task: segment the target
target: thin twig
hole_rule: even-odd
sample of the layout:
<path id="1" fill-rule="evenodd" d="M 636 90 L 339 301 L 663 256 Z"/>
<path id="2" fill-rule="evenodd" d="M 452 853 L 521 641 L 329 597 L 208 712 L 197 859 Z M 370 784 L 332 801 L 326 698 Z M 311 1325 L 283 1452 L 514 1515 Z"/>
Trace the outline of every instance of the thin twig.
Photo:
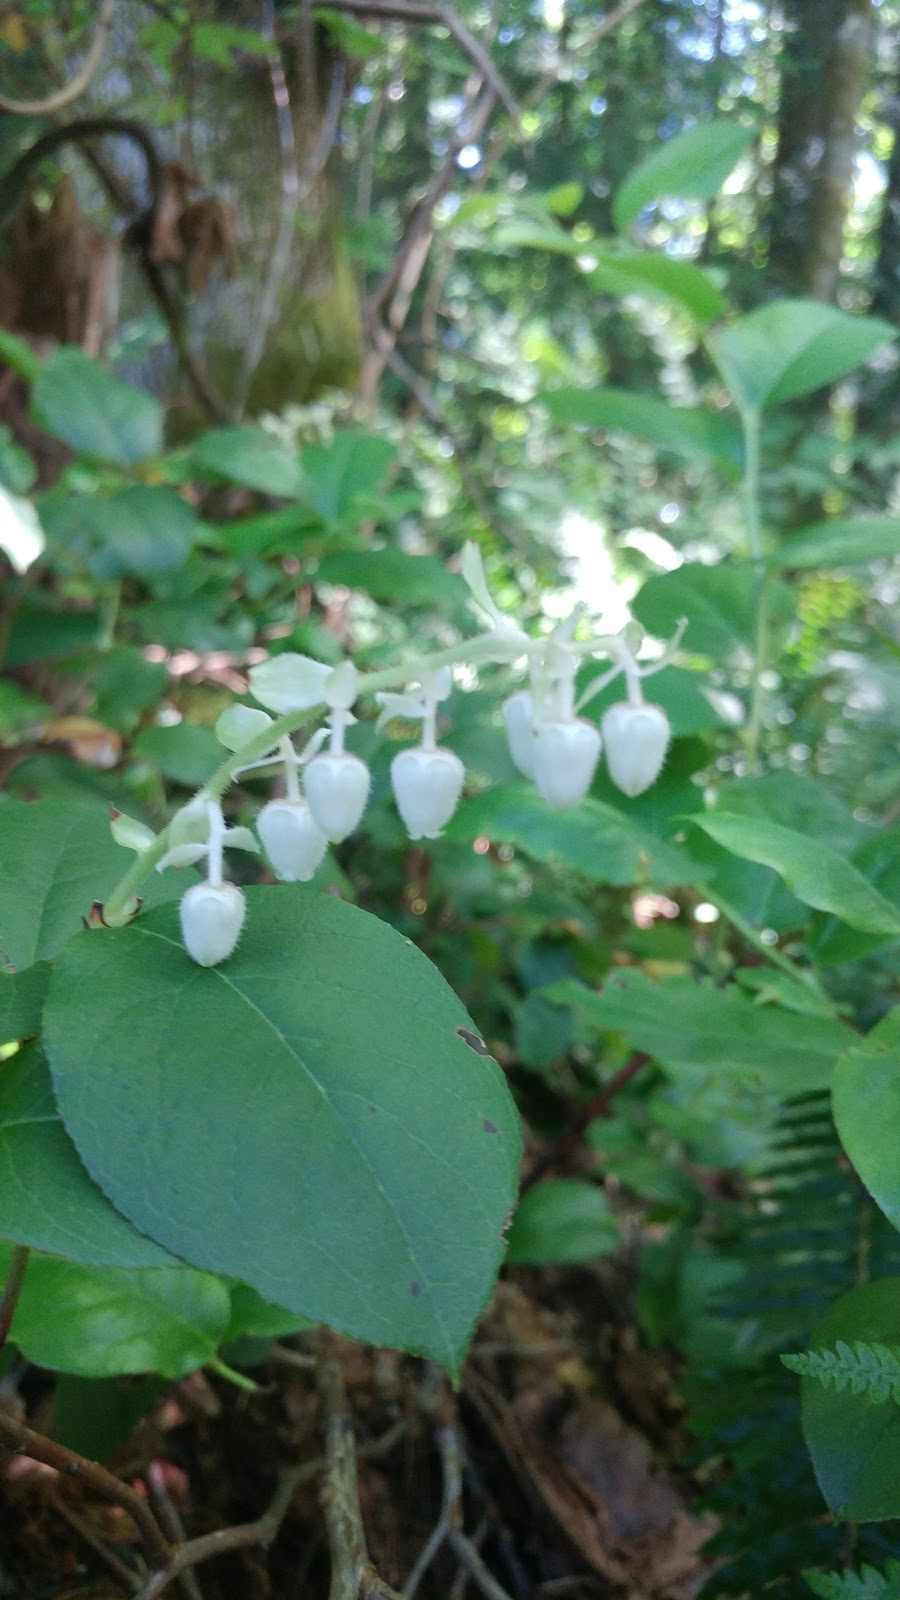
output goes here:
<path id="1" fill-rule="evenodd" d="M 509 1593 L 493 1576 L 473 1543 L 461 1530 L 451 1529 L 448 1535 L 448 1542 L 458 1558 L 467 1568 L 475 1583 L 488 1600 L 511 1600 Z"/>
<path id="2" fill-rule="evenodd" d="M 65 1502 L 59 1495 L 50 1495 L 49 1505 L 61 1516 L 83 1541 L 122 1583 L 135 1594 L 141 1588 L 141 1580 L 137 1574 L 96 1536 L 93 1531 Z"/>
<path id="3" fill-rule="evenodd" d="M 64 1476 L 77 1479 L 104 1501 L 121 1506 L 127 1511 L 138 1528 L 148 1561 L 154 1566 L 166 1566 L 170 1558 L 170 1548 L 148 1504 L 135 1490 L 97 1463 L 88 1460 L 55 1441 L 35 1432 L 26 1425 L 7 1413 L 0 1411 L 0 1442 L 13 1452 L 22 1454 L 53 1468 Z"/>
<path id="4" fill-rule="evenodd" d="M 455 1406 L 446 1387 L 438 1405 L 443 1419 L 437 1431 L 436 1438 L 441 1461 L 443 1486 L 441 1511 L 438 1521 L 417 1561 L 404 1590 L 405 1600 L 412 1600 L 422 1579 L 441 1547 L 446 1543 L 453 1551 L 487 1600 L 510 1600 L 510 1596 L 494 1577 L 486 1565 L 473 1542 L 464 1532 L 462 1506 L 463 1482 L 463 1453 L 455 1418 Z"/>
<path id="5" fill-rule="evenodd" d="M 258 1544 L 265 1548 L 273 1542 L 289 1509 L 296 1490 L 320 1471 L 320 1462 L 311 1462 L 290 1470 L 283 1474 L 269 1507 L 256 1521 L 221 1529 L 186 1542 L 169 1554 L 165 1564 L 157 1567 L 137 1596 L 137 1600 L 156 1600 L 174 1579 L 191 1567 L 229 1551 Z"/>
<path id="6" fill-rule="evenodd" d="M 107 36 L 111 28 L 116 0 L 102 0 L 95 31 L 81 68 L 69 82 L 42 100 L 17 100 L 0 93 L 0 108 L 9 113 L 21 115 L 49 115 L 59 111 L 70 104 L 84 93 L 100 64 Z"/>
<path id="7" fill-rule="evenodd" d="M 0 1350 L 6 1343 L 23 1283 L 30 1255 L 29 1247 L 18 1245 L 12 1251 L 6 1279 L 0 1299 Z"/>
<path id="8" fill-rule="evenodd" d="M 594 1096 L 581 1107 L 566 1132 L 544 1150 L 523 1180 L 521 1187 L 522 1194 L 577 1148 L 584 1133 L 591 1121 L 610 1116 L 612 1102 L 619 1093 L 651 1059 L 648 1054 L 637 1050 L 629 1059 L 601 1088 Z"/>
<path id="9" fill-rule="evenodd" d="M 166 1534 L 175 1545 L 183 1544 L 186 1540 L 185 1528 L 178 1510 L 167 1489 L 161 1463 L 154 1461 L 147 1468 L 147 1483 L 154 1501 L 158 1518 Z M 180 1585 L 188 1600 L 204 1600 L 192 1568 L 187 1568 L 179 1577 Z"/>

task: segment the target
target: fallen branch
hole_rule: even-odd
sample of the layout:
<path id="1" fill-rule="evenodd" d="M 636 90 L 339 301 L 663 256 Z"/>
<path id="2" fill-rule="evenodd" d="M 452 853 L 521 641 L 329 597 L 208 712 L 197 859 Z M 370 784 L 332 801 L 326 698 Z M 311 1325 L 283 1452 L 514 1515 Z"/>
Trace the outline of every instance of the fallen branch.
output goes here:
<path id="1" fill-rule="evenodd" d="M 325 1344 L 321 1351 L 317 1368 L 317 1377 L 326 1454 L 326 1464 L 322 1495 L 332 1566 L 329 1600 L 404 1600 L 401 1596 L 381 1579 L 373 1567 L 368 1554 L 359 1500 L 356 1443 L 340 1364 Z"/>

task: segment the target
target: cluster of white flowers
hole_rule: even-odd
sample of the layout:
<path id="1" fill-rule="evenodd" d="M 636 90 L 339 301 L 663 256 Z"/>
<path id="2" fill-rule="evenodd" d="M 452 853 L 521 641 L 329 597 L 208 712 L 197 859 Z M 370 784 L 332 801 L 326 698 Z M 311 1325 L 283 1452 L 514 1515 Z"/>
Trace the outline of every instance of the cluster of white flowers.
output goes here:
<path id="1" fill-rule="evenodd" d="M 410 666 L 407 677 L 415 686 L 400 693 L 378 690 L 378 682 L 403 680 L 399 670 L 361 680 L 351 661 L 332 667 L 299 654 L 284 653 L 250 670 L 251 693 L 264 710 L 236 704 L 221 715 L 215 729 L 221 743 L 238 757 L 231 775 L 280 767 L 285 796 L 268 801 L 257 817 L 258 837 L 277 876 L 284 881 L 309 881 L 319 868 L 329 843 L 341 843 L 358 827 L 370 793 L 370 772 L 363 760 L 345 749 L 345 736 L 359 692 L 374 691 L 380 710 L 377 728 L 395 718 L 421 722 L 421 741 L 393 756 L 390 781 L 398 810 L 411 840 L 438 838 L 458 807 L 466 772 L 457 754 L 437 744 L 438 705 L 452 692 L 452 670 L 439 655 Z M 503 714 L 512 761 L 553 809 L 572 808 L 588 795 L 603 748 L 612 782 L 629 797 L 645 791 L 660 774 L 671 734 L 663 709 L 644 701 L 640 680 L 670 659 L 681 630 L 663 658 L 640 668 L 628 634 L 577 639 L 580 614 L 575 613 L 546 638 L 533 640 L 498 609 L 489 593 L 478 548 L 470 543 L 463 551 L 462 570 L 475 603 L 490 621 L 489 631 L 449 654 L 459 661 L 528 662 L 529 686 L 506 699 Z M 244 900 L 238 887 L 222 879 L 225 848 L 259 849 L 250 829 L 226 827 L 219 802 L 200 795 L 171 822 L 158 869 L 193 864 L 207 857 L 206 879 L 188 889 L 180 905 L 183 936 L 188 953 L 202 966 L 216 965 L 233 953 L 244 921 Z M 275 730 L 268 748 L 265 735 L 275 716 L 298 716 L 323 706 L 327 720 L 298 754 L 291 737 Z M 586 703 L 621 672 L 628 698 L 606 709 L 599 727 L 579 714 Z M 576 677 L 583 660 L 601 653 L 612 659 L 612 666 L 576 700 Z M 141 851 L 154 836 L 130 819 L 120 817 L 114 827 L 119 841 Z M 241 765 L 240 753 L 252 744 L 257 757 Z"/>

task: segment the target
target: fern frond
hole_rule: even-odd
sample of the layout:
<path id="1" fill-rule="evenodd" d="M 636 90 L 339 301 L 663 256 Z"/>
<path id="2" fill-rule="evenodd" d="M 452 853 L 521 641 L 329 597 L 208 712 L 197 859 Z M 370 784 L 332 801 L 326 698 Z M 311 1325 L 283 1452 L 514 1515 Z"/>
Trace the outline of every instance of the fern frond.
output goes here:
<path id="1" fill-rule="evenodd" d="M 882 1404 L 891 1398 L 900 1405 L 900 1348 L 857 1340 L 852 1346 L 839 1339 L 833 1349 L 781 1356 L 782 1364 L 795 1373 L 815 1378 L 827 1389 L 840 1393 L 848 1389 L 855 1395 L 866 1394 L 873 1403 Z"/>
<path id="2" fill-rule="evenodd" d="M 804 1572 L 803 1576 L 812 1592 L 824 1600 L 900 1600 L 900 1562 L 889 1560 L 883 1574 L 871 1566 L 864 1566 L 859 1572 L 818 1574 L 810 1571 Z"/>

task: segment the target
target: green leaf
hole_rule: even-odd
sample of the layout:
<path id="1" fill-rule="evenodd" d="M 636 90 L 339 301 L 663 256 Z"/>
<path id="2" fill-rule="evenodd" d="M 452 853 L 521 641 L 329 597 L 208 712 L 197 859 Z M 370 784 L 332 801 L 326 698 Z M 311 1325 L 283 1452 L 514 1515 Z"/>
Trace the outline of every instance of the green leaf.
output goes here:
<path id="1" fill-rule="evenodd" d="M 115 844 L 106 811 L 96 805 L 67 800 L 42 800 L 33 802 L 9 801 L 0 808 L 0 880 L 5 886 L 0 910 L 0 951 L 16 970 L 54 957 L 72 935 L 80 929 L 94 902 L 103 900 L 121 876 L 134 864 L 131 852 Z M 143 889 L 147 905 L 157 905 L 183 892 L 188 880 L 183 877 L 179 886 L 154 874 Z"/>
<path id="2" fill-rule="evenodd" d="M 223 761 L 223 749 L 213 730 L 203 725 L 182 722 L 169 726 L 155 726 L 143 729 L 135 738 L 132 750 L 134 758 L 152 765 L 166 778 L 187 788 L 200 788 Z"/>
<path id="3" fill-rule="evenodd" d="M 306 482 L 306 495 L 318 514 L 328 521 L 338 521 L 349 514 L 359 497 L 375 495 L 384 485 L 388 471 L 397 455 L 397 448 L 390 440 L 355 429 L 345 429 L 337 432 L 329 445 L 309 445 L 302 454 L 302 466 Z"/>
<path id="4" fill-rule="evenodd" d="M 783 1365 L 799 1375 L 813 1377 L 829 1392 L 842 1393 L 848 1390 L 855 1395 L 865 1395 L 874 1404 L 882 1404 L 890 1400 L 900 1405 L 900 1347 L 857 1340 L 851 1345 L 839 1339 L 834 1349 L 817 1349 L 780 1357 Z"/>
<path id="5" fill-rule="evenodd" d="M 711 199 L 715 196 L 757 133 L 757 127 L 718 120 L 699 125 L 668 139 L 630 173 L 616 194 L 613 204 L 613 221 L 620 231 L 626 230 L 646 205 L 661 198 Z"/>
<path id="6" fill-rule="evenodd" d="M 655 251 L 613 252 L 598 251 L 593 245 L 582 245 L 579 250 L 595 258 L 598 264 L 589 275 L 590 280 L 601 291 L 623 296 L 649 292 L 651 296 L 668 299 L 680 305 L 702 326 L 720 317 L 726 311 L 724 298 L 707 273 L 692 262 L 677 260 Z"/>
<path id="7" fill-rule="evenodd" d="M 64 1446 L 94 1461 L 104 1462 L 128 1439 L 137 1423 L 149 1410 L 165 1386 L 164 1380 L 155 1377 L 139 1382 L 81 1378 L 68 1374 L 59 1374 L 54 1391 L 54 1413 L 57 1437 Z"/>
<path id="8" fill-rule="evenodd" d="M 468 593 L 461 576 L 448 571 L 444 563 L 433 556 L 408 554 L 400 550 L 386 548 L 378 551 L 344 551 L 325 556 L 315 575 L 316 580 L 362 590 L 380 603 L 417 604 L 443 607 L 464 602 Z"/>
<path id="9" fill-rule="evenodd" d="M 832 1101 L 835 1124 L 841 1141 L 863 1184 L 895 1227 L 900 1229 L 900 1164 L 897 1159 L 900 1146 L 900 1007 L 895 1007 L 862 1040 L 843 1055 L 836 1070 L 832 1090 Z"/>
<path id="10" fill-rule="evenodd" d="M 74 940 L 57 964 L 45 1013 L 46 1036 L 59 1109 L 89 1171 L 130 1220 L 195 1265 L 236 1277 L 282 1307 L 362 1339 L 427 1354 L 456 1371 L 503 1254 L 501 1230 L 515 1193 L 519 1154 L 518 1120 L 499 1068 L 486 1057 L 461 1005 L 429 962 L 389 926 L 345 903 L 292 886 L 248 889 L 246 925 L 236 955 L 220 968 L 203 970 L 186 958 L 173 912 L 145 918 L 123 930 Z"/>
<path id="11" fill-rule="evenodd" d="M 170 1253 L 138 1232 L 111 1204 L 86 1172 L 65 1129 L 55 1103 L 46 1061 L 39 1047 L 31 1044 L 0 1064 L 0 1238 L 86 1264 L 124 1268 L 155 1267 L 174 1263 Z"/>
<path id="12" fill-rule="evenodd" d="M 149 662 L 138 648 L 124 645 L 104 653 L 94 685 L 95 701 L 94 714 L 103 724 L 129 732 L 140 719 L 141 714 L 164 697 L 169 674 L 164 662 Z"/>
<path id="13" fill-rule="evenodd" d="M 0 969 L 0 1044 L 30 1038 L 40 1032 L 41 1014 L 49 981 L 50 969 L 48 964 L 40 963 L 20 973 L 13 973 Z"/>
<path id="14" fill-rule="evenodd" d="M 648 874 L 661 886 L 695 881 L 696 867 L 686 852 L 666 843 L 631 819 L 626 813 L 589 798 L 573 810 L 562 813 L 551 810 L 532 788 L 519 783 L 494 787 L 466 801 L 445 830 L 446 838 L 464 842 L 482 836 L 516 845 L 537 861 L 556 861 L 596 882 L 629 885 Z"/>
<path id="15" fill-rule="evenodd" d="M 805 569 L 855 565 L 881 559 L 889 559 L 900 555 L 900 519 L 875 515 L 839 518 L 809 526 L 781 542 L 777 549 L 769 558 L 770 564 L 783 568 Z"/>
<path id="16" fill-rule="evenodd" d="M 808 394 L 848 373 L 897 334 L 892 325 L 873 317 L 845 313 L 816 300 L 783 299 L 762 307 L 726 327 L 712 343 L 720 368 L 738 403 L 747 408 L 757 409 Z"/>
<path id="17" fill-rule="evenodd" d="M 0 362 L 9 367 L 28 383 L 33 383 L 41 370 L 41 362 L 29 343 L 15 334 L 5 330 L 0 330 Z"/>
<path id="18" fill-rule="evenodd" d="M 184 1376 L 212 1359 L 230 1318 L 229 1287 L 213 1276 L 178 1266 L 125 1271 L 112 1267 L 94 1268 L 37 1255 L 30 1258 L 10 1335 L 27 1360 L 45 1368 L 95 1378 L 153 1371 L 171 1380 Z"/>
<path id="19" fill-rule="evenodd" d="M 223 1336 L 222 1343 L 226 1345 L 239 1338 L 249 1336 L 264 1339 L 283 1338 L 312 1325 L 305 1318 L 263 1299 L 256 1291 L 245 1284 L 236 1284 L 231 1285 L 231 1314 L 228 1327 Z"/>
<path id="20" fill-rule="evenodd" d="M 857 1572 L 830 1573 L 826 1574 L 804 1571 L 803 1576 L 811 1591 L 823 1600 L 900 1600 L 900 1561 L 887 1561 L 884 1575 L 871 1566 L 865 1565 Z"/>
<path id="21" fill-rule="evenodd" d="M 101 582 L 129 576 L 147 579 L 178 570 L 185 563 L 197 532 L 197 519 L 192 507 L 169 487 L 134 485 L 105 496 L 72 494 L 46 499 L 41 510 L 49 542 L 64 558 L 75 555 L 84 563 L 92 577 Z"/>
<path id="22" fill-rule="evenodd" d="M 852 861 L 865 878 L 891 903 L 900 905 L 900 828 L 866 829 L 861 842 L 853 851 Z M 864 933 L 850 928 L 836 917 L 817 919 L 818 925 L 807 942 L 815 961 L 826 964 L 848 963 L 859 960 L 890 941 L 890 935 Z"/>
<path id="23" fill-rule="evenodd" d="M 687 618 L 688 625 L 682 640 L 686 649 L 721 661 L 752 645 L 755 634 L 758 585 L 758 576 L 751 566 L 726 561 L 713 566 L 690 562 L 670 572 L 655 574 L 644 583 L 634 599 L 632 609 L 635 617 L 654 637 L 663 638 L 671 635 L 681 618 Z M 793 613 L 793 597 L 787 585 L 774 582 L 770 589 L 770 614 L 772 626 L 779 631 Z"/>
<path id="24" fill-rule="evenodd" d="M 612 387 L 591 389 L 560 389 L 541 393 L 538 398 L 555 420 L 601 429 L 616 429 L 648 440 L 679 455 L 693 456 L 698 454 L 712 457 L 734 477 L 740 472 L 743 461 L 743 445 L 739 429 L 731 416 L 702 408 L 673 407 L 656 398 Z"/>
<path id="25" fill-rule="evenodd" d="M 266 493 L 287 498 L 299 498 L 303 492 L 304 479 L 297 456 L 290 452 L 272 435 L 258 428 L 229 427 L 213 430 L 201 436 L 192 446 L 192 462 L 197 471 Z"/>
<path id="26" fill-rule="evenodd" d="M 689 977 L 673 976 L 654 982 L 638 969 L 624 969 L 609 979 L 599 993 L 569 979 L 541 991 L 556 1004 L 570 1006 L 594 1028 L 625 1034 L 628 1045 L 673 1068 L 702 1068 L 751 1080 L 785 1095 L 827 1087 L 833 1067 L 852 1036 L 844 1024 L 827 1017 L 813 1017 L 757 1003 L 734 986 L 724 989 Z"/>
<path id="27" fill-rule="evenodd" d="M 227 24 L 197 21 L 190 28 L 190 47 L 195 56 L 208 60 L 225 70 L 232 69 L 236 64 L 231 53 L 237 51 L 258 56 L 271 56 L 275 49 L 273 42 L 263 34 Z"/>
<path id="28" fill-rule="evenodd" d="M 32 407 L 40 424 L 79 454 L 128 467 L 158 454 L 162 448 L 163 428 L 162 408 L 154 398 L 110 375 L 99 363 L 80 350 L 64 346 L 54 351 L 41 367 L 32 389 Z"/>
<path id="29" fill-rule="evenodd" d="M 539 1183 L 526 1191 L 514 1215 L 509 1234 L 507 1260 L 509 1264 L 535 1264 L 575 1262 L 610 1253 L 616 1249 L 620 1241 L 619 1227 L 611 1215 L 606 1197 L 596 1184 L 574 1179 L 557 1179 Z"/>
<path id="30" fill-rule="evenodd" d="M 831 912 L 853 927 L 866 931 L 900 936 L 900 910 L 877 891 L 851 863 L 829 846 L 804 834 L 761 818 L 752 818 L 718 811 L 689 819 L 735 855 L 773 868 L 801 901 L 819 910 Z"/>
<path id="31" fill-rule="evenodd" d="M 847 1391 L 837 1394 L 827 1391 L 817 1379 L 808 1376 L 801 1380 L 802 1425 L 820 1488 L 833 1515 L 857 1521 L 877 1521 L 900 1515 L 900 1407 L 873 1404 L 868 1397 Z M 900 1318 L 900 1278 L 876 1280 L 847 1293 L 832 1307 L 814 1331 L 811 1342 L 817 1349 L 834 1347 L 840 1339 L 851 1346 L 858 1340 L 889 1345 L 896 1341 Z"/>

